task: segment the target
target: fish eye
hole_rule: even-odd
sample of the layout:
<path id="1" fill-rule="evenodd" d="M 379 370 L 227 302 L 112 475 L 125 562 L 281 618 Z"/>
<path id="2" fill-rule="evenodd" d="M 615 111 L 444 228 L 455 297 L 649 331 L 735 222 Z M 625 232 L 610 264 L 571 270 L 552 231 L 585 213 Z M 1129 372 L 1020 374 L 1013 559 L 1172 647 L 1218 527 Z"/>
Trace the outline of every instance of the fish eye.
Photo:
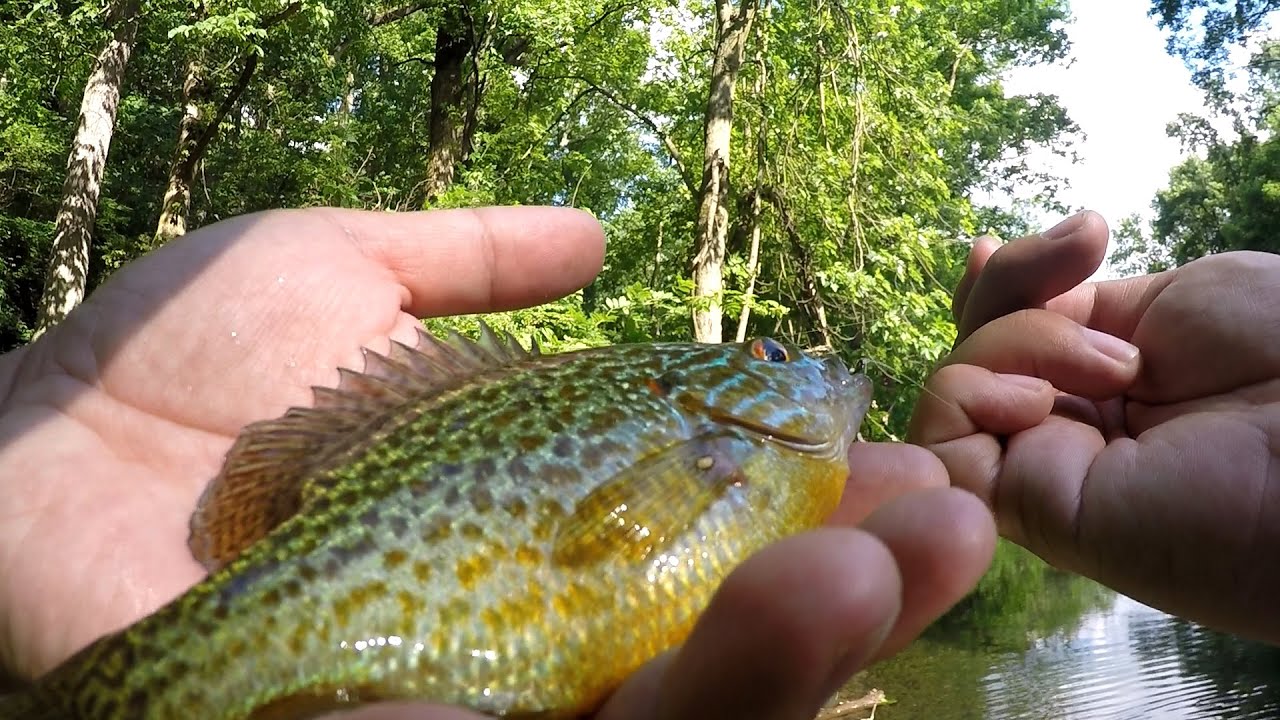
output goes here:
<path id="1" fill-rule="evenodd" d="M 790 356 L 785 347 L 770 338 L 760 338 L 753 341 L 750 349 L 752 356 L 758 359 L 773 363 L 784 363 L 790 360 Z"/>

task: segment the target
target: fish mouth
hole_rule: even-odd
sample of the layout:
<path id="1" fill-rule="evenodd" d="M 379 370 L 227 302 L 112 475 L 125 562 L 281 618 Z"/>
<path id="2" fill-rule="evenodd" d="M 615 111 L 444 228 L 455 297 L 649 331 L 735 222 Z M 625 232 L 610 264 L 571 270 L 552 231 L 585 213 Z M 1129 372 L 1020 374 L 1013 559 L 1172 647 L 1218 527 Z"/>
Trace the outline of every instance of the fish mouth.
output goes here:
<path id="1" fill-rule="evenodd" d="M 716 423 L 737 427 L 758 438 L 806 454 L 822 456 L 833 454 L 836 443 L 830 440 L 817 440 L 812 438 L 794 434 L 753 422 L 749 420 L 713 410 L 708 408 L 706 411 L 711 419 Z"/>
<path id="2" fill-rule="evenodd" d="M 704 416 L 717 424 L 735 427 L 745 431 L 752 436 L 806 454 L 825 456 L 829 454 L 834 455 L 837 444 L 834 440 L 821 440 L 790 433 L 730 414 L 706 405 L 694 398 L 682 398 L 682 403 L 688 411 Z"/>

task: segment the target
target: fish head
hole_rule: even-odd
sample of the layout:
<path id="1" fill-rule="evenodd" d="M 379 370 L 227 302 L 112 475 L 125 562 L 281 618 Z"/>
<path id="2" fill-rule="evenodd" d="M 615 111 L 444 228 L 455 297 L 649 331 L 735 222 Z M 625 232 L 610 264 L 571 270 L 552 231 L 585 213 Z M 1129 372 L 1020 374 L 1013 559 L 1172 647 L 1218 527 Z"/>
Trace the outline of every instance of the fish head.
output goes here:
<path id="1" fill-rule="evenodd" d="M 716 346 L 718 357 L 681 375 L 681 403 L 685 410 L 715 423 L 734 426 L 758 438 L 811 456 L 843 457 L 855 437 L 871 402 L 872 384 L 865 375 L 852 373 L 836 354 L 818 355 L 807 353 L 790 344 L 762 336 L 740 344 Z"/>

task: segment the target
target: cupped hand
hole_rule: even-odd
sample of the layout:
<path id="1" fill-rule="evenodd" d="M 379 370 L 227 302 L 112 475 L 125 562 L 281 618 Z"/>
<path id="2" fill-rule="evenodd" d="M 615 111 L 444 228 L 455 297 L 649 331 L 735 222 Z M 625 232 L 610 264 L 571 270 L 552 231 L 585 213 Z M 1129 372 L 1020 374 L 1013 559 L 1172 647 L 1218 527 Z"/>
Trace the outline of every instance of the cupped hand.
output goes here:
<path id="1" fill-rule="evenodd" d="M 985 238 L 974 246 L 966 276 L 954 296 L 959 343 L 928 384 L 912 422 L 911 439 L 933 450 L 946 464 L 954 484 L 980 496 L 994 509 L 1000 532 L 1058 566 L 1085 574 L 1141 601 L 1209 625 L 1280 643 L 1280 619 L 1274 601 L 1280 594 L 1280 256 L 1242 252 L 1210 256 L 1166 272 L 1123 280 L 1084 282 L 1101 262 L 1107 246 L 1107 226 L 1098 215 L 1084 212 L 1043 236 L 1018 239 L 1004 246 Z"/>
<path id="2" fill-rule="evenodd" d="M 197 498 L 242 426 L 311 402 L 310 386 L 334 386 L 338 367 L 362 368 L 362 348 L 385 352 L 391 339 L 414 343 L 420 317 L 505 309 L 547 301 L 584 286 L 601 267 L 603 246 L 599 224 L 583 213 L 549 207 L 393 214 L 321 209 L 265 213 L 228 220 L 187 235 L 120 270 L 69 317 L 35 343 L 0 357 L 0 670 L 23 678 L 36 677 L 100 635 L 131 623 L 179 594 L 204 575 L 186 547 L 188 521 Z M 987 510 L 965 493 L 949 489 L 941 462 L 918 447 L 867 444 L 852 450 L 853 477 L 832 527 L 783 542 L 750 560 L 729 580 L 687 644 L 638 673 L 601 712 L 607 718 L 707 716 L 748 701 L 755 717 L 801 718 L 856 667 L 903 645 L 972 586 L 988 561 L 995 533 Z M 385 706 L 360 713 L 368 717 L 475 717 L 453 710 Z"/>

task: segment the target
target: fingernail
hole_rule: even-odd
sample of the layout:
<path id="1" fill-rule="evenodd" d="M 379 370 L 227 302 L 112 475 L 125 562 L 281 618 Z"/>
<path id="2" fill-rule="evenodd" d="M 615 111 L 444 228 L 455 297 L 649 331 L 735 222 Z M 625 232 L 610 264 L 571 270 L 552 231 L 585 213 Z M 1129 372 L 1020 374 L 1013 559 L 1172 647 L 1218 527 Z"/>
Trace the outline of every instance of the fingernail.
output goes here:
<path id="1" fill-rule="evenodd" d="M 1083 330 L 1088 342 L 1098 351 L 1110 358 L 1124 364 L 1129 364 L 1137 358 L 1139 351 L 1137 347 L 1117 337 L 1086 327 Z"/>
<path id="2" fill-rule="evenodd" d="M 1045 240 L 1056 240 L 1064 238 L 1072 234 L 1080 226 L 1087 211 L 1082 210 L 1062 221 L 1048 230 L 1041 233 L 1041 238 Z"/>
<path id="3" fill-rule="evenodd" d="M 1039 391 L 1045 388 L 1049 383 L 1044 379 L 1023 375 L 1003 373 L 997 373 L 997 376 L 1003 381 L 1022 388 L 1034 391 Z"/>

